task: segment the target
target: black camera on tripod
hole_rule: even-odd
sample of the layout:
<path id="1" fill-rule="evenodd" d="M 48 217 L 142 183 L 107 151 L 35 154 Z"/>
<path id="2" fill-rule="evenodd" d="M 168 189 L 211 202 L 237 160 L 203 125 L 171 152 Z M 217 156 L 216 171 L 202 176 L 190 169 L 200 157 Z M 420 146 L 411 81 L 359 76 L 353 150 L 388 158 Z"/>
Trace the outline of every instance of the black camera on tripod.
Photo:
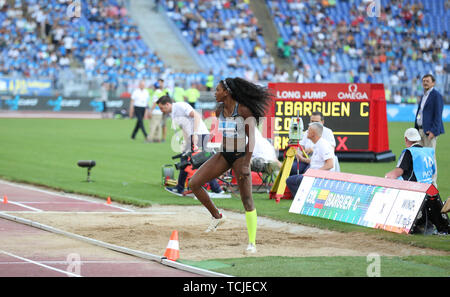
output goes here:
<path id="1" fill-rule="evenodd" d="M 192 165 L 192 169 L 197 169 L 215 154 L 215 152 L 211 151 L 202 151 L 198 152 L 189 152 L 181 153 L 172 157 L 172 159 L 175 159 L 180 158 L 180 162 L 179 162 L 175 164 L 175 168 L 178 170 L 184 170 L 187 166 Z"/>
<path id="2" fill-rule="evenodd" d="M 253 171 L 259 173 L 268 174 L 272 174 L 275 170 L 276 172 L 276 164 L 273 164 L 273 162 L 266 160 L 260 157 L 256 157 L 258 158 L 253 158 L 251 161 L 251 171 Z"/>
<path id="3" fill-rule="evenodd" d="M 187 152 L 185 153 L 181 153 L 172 157 L 172 159 L 176 159 L 179 158 L 181 162 L 175 163 L 175 168 L 178 170 L 183 170 L 188 166 L 191 164 L 189 158 L 190 160 L 190 154 L 192 153 Z"/>

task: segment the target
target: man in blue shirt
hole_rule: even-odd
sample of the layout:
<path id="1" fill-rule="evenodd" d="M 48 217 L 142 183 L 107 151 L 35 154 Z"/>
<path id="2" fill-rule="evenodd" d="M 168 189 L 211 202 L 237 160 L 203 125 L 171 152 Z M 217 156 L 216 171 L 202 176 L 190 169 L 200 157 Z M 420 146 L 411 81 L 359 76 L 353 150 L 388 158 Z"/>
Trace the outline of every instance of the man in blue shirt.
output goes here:
<path id="1" fill-rule="evenodd" d="M 410 128 L 406 130 L 404 135 L 405 139 L 406 149 L 403 150 L 396 167 L 385 175 L 386 178 L 401 179 L 408 181 L 414 181 L 423 183 L 434 184 L 432 178 L 436 170 L 434 158 L 435 153 L 433 148 L 420 146 L 421 136 L 416 128 Z M 412 232 L 419 233 L 424 224 L 425 234 L 427 231 L 429 222 L 436 226 L 436 234 L 447 235 L 450 231 L 449 221 L 446 214 L 441 214 L 442 203 L 439 194 L 434 197 L 426 196 L 424 205 L 421 210 Z"/>
<path id="2" fill-rule="evenodd" d="M 404 135 L 405 139 L 406 149 L 403 150 L 395 169 L 387 173 L 385 177 L 390 178 L 400 178 L 409 181 L 414 181 L 432 184 L 432 177 L 435 172 L 435 168 L 434 155 L 435 153 L 433 148 L 423 147 L 418 143 L 422 140 L 417 129 L 413 128 L 410 128 L 405 131 Z"/>

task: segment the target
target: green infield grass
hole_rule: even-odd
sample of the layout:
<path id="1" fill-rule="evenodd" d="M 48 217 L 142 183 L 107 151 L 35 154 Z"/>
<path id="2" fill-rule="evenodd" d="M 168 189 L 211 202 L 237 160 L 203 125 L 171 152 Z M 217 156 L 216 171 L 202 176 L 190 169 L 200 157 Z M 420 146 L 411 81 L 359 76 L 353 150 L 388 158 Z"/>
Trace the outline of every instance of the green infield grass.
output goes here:
<path id="1" fill-rule="evenodd" d="M 165 164 L 175 164 L 171 157 L 177 153 L 172 150 L 170 141 L 174 131 L 168 129 L 168 140 L 164 143 L 145 143 L 142 133 L 138 135 L 136 140 L 131 140 L 130 136 L 136 120 L 124 119 L 83 120 L 77 119 L 0 119 L 0 178 L 13 181 L 45 186 L 71 193 L 85 194 L 106 199 L 109 195 L 114 201 L 141 206 L 157 204 L 199 205 L 198 201 L 186 198 L 177 198 L 163 189 L 161 167 Z M 366 257 L 328 257 L 322 260 L 314 257 L 304 258 L 257 257 L 245 259 L 219 259 L 220 265 L 211 269 L 238 276 L 268 276 L 263 268 L 268 266 L 279 267 L 269 276 L 293 276 L 291 267 L 304 267 L 302 275 L 341 276 L 356 276 L 365 275 Z M 283 200 L 278 204 L 268 198 L 268 194 L 254 194 L 259 216 L 264 216 L 283 221 L 343 232 L 363 232 L 376 235 L 381 238 L 399 243 L 442 250 L 450 251 L 450 240 L 448 236 L 401 235 L 334 221 L 288 213 L 291 200 Z M 382 276 L 433 276 L 450 275 L 450 257 L 432 256 L 434 257 L 411 256 L 409 257 L 382 257 L 383 269 Z M 447 167 L 450 163 L 450 140 L 446 134 L 439 137 L 437 145 L 438 185 L 442 200 L 446 200 L 450 193 L 450 172 Z M 341 162 L 341 171 L 380 177 L 395 167 L 397 161 L 375 163 Z M 411 127 L 411 123 L 389 123 L 389 142 L 390 148 L 397 158 L 404 147 L 403 134 L 406 128 Z M 215 199 L 216 205 L 221 208 L 243 212 L 243 206 L 238 196 L 231 199 Z M 91 183 L 86 182 L 86 169 L 77 166 L 77 160 L 95 160 L 97 164 L 91 171 Z M 324 269 L 318 269 L 313 263 L 322 262 Z M 198 261 L 197 266 L 208 264 L 208 261 Z M 450 123 L 445 123 L 445 130 L 450 132 Z"/>

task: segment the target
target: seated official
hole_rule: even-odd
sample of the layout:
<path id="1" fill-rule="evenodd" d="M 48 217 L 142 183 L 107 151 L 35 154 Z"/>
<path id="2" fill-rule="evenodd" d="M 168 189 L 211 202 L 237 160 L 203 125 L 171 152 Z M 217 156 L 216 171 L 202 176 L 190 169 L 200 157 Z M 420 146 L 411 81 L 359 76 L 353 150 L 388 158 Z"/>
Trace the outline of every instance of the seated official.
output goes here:
<path id="1" fill-rule="evenodd" d="M 402 152 L 396 167 L 385 175 L 385 178 L 398 179 L 402 179 L 408 181 L 412 181 L 431 184 L 433 183 L 433 176 L 436 170 L 434 159 L 435 152 L 433 148 L 429 147 L 423 147 L 420 145 L 421 137 L 418 130 L 414 128 L 410 128 L 405 131 L 404 138 L 406 147 Z M 440 213 L 441 209 L 441 201 L 439 195 L 435 197 L 427 197 L 424 206 L 421 210 L 412 233 L 427 233 L 429 223 L 433 224 L 436 228 L 437 234 L 444 235 L 448 235 L 450 227 L 447 215 Z"/>
<path id="2" fill-rule="evenodd" d="M 334 152 L 336 146 L 336 142 L 332 130 L 324 126 L 324 118 L 322 112 L 313 112 L 310 117 L 310 123 L 315 123 L 313 122 L 321 123 L 323 126 L 322 138 L 329 142 Z M 298 172 L 306 171 L 307 164 L 299 162 L 299 155 L 305 156 L 298 148 L 297 152 L 297 156 L 293 163 L 291 170 L 290 175 L 295 175 L 300 173 Z M 311 155 L 313 152 L 314 143 L 308 138 L 308 131 L 306 131 L 300 143 L 304 149 L 306 154 Z M 334 165 L 335 169 L 339 164 L 335 155 Z"/>
<path id="3" fill-rule="evenodd" d="M 323 138 L 329 142 L 333 149 L 334 150 L 336 146 L 336 142 L 332 130 L 326 127 L 323 115 L 321 112 L 313 112 L 310 117 L 310 123 L 317 122 L 322 124 L 323 125 L 323 129 L 322 138 Z M 300 143 L 304 148 L 307 154 L 311 154 L 313 151 L 313 144 L 311 140 L 307 137 L 307 131 L 306 131 L 304 136 Z"/>
<path id="4" fill-rule="evenodd" d="M 413 128 L 410 128 L 405 131 L 404 138 L 406 147 L 402 152 L 399 158 L 396 168 L 385 174 L 385 178 L 398 179 L 402 179 L 408 181 L 414 181 L 432 184 L 432 177 L 435 171 L 434 156 L 435 152 L 433 148 L 423 147 L 420 144 L 421 138 L 417 129 Z"/>
<path id="5" fill-rule="evenodd" d="M 294 197 L 298 189 L 303 178 L 303 174 L 305 173 L 308 168 L 324 170 L 333 170 L 334 166 L 334 150 L 330 144 L 322 137 L 323 129 L 323 125 L 317 122 L 309 123 L 308 133 L 307 137 L 312 141 L 313 145 L 313 153 L 311 158 L 307 158 L 299 154 L 298 156 L 301 162 L 300 164 L 306 164 L 298 174 L 287 177 L 286 184 L 289 189 Z"/>

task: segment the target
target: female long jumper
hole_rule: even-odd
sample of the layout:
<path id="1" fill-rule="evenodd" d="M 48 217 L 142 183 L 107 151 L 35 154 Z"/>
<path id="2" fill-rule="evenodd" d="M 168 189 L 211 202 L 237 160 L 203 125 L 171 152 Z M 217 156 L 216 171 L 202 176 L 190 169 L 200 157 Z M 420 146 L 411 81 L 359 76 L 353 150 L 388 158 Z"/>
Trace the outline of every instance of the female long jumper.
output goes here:
<path id="1" fill-rule="evenodd" d="M 257 215 L 252 195 L 252 187 L 250 163 L 255 142 L 254 130 L 258 123 L 260 118 L 264 117 L 271 98 L 268 88 L 256 85 L 241 78 L 226 78 L 217 84 L 215 95 L 218 106 L 216 113 L 219 118 L 219 129 L 223 134 L 223 140 L 220 153 L 216 154 L 199 168 L 189 182 L 189 186 L 199 201 L 208 209 L 212 216 L 211 223 L 205 232 L 215 232 L 218 226 L 224 223 L 226 219 L 225 215 L 218 210 L 207 193 L 202 187 L 207 181 L 218 177 L 231 168 L 236 176 L 241 198 L 245 211 L 249 243 L 244 253 L 256 253 L 256 245 Z"/>

